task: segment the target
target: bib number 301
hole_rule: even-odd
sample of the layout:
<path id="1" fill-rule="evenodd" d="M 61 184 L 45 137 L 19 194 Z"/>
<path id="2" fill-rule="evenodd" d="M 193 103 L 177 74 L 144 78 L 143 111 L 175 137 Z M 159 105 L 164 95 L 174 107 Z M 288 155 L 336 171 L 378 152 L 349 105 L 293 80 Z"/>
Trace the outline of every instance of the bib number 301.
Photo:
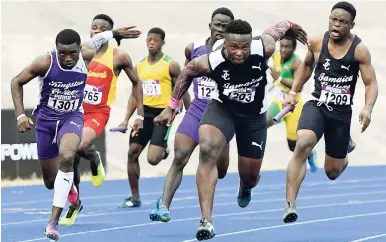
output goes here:
<path id="1" fill-rule="evenodd" d="M 51 98 L 51 96 L 48 101 L 48 107 L 49 107 L 57 111 L 64 112 L 69 112 L 73 111 L 77 109 L 79 103 L 79 99 L 71 100 L 59 100 L 55 98 Z"/>

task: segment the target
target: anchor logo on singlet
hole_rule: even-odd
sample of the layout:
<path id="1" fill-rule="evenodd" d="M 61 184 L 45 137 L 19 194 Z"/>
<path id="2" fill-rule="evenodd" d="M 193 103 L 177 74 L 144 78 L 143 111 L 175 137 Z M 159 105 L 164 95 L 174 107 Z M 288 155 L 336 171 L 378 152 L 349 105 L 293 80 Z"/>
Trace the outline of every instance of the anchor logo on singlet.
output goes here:
<path id="1" fill-rule="evenodd" d="M 223 70 L 223 73 L 222 78 L 225 80 L 229 80 L 230 78 L 229 70 Z"/>
<path id="2" fill-rule="evenodd" d="M 329 69 L 330 65 L 330 59 L 325 59 L 326 61 L 323 65 L 323 66 L 325 70 L 329 70 L 330 68 Z"/>

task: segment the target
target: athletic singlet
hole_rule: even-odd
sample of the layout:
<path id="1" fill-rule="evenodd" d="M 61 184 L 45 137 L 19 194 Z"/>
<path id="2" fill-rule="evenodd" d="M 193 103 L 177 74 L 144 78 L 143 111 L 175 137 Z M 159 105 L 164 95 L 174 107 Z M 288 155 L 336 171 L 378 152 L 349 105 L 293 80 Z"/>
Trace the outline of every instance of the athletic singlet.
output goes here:
<path id="1" fill-rule="evenodd" d="M 268 68 L 265 58 L 264 50 L 264 46 L 261 39 L 258 36 L 257 39 L 252 40 L 250 54 L 243 64 L 237 65 L 232 64 L 229 60 L 225 58 L 224 53 L 225 49 L 223 48 L 212 52 L 208 55 L 211 72 L 208 76 L 214 80 L 217 83 L 220 101 L 229 106 L 232 110 L 242 114 L 253 115 L 261 114 L 267 111 L 268 107 L 268 103 L 267 94 L 268 90 L 267 85 L 266 71 Z"/>
<path id="2" fill-rule="evenodd" d="M 109 45 L 107 49 L 103 55 L 99 58 L 95 58 L 90 62 L 86 85 L 84 92 L 83 107 L 86 112 L 97 112 L 110 113 L 111 108 L 111 104 L 115 101 L 116 95 L 116 84 L 118 76 L 115 75 L 114 70 L 114 64 L 113 60 L 114 56 L 114 51 L 115 47 Z"/>
<path id="3" fill-rule="evenodd" d="M 172 58 L 164 54 L 160 60 L 153 64 L 149 64 L 148 60 L 148 56 L 142 59 L 140 63 L 137 66 L 137 71 L 138 75 L 142 82 L 143 92 L 143 104 L 150 107 L 155 108 L 163 108 L 167 107 L 169 101 L 172 95 L 173 83 L 170 75 L 169 68 Z"/>
<path id="4" fill-rule="evenodd" d="M 351 111 L 351 106 L 353 103 L 353 95 L 354 97 L 356 83 L 359 75 L 359 63 L 355 59 L 355 48 L 361 41 L 360 37 L 355 36 L 353 42 L 345 56 L 340 59 L 336 59 L 331 56 L 328 50 L 329 32 L 327 31 L 324 36 L 319 58 L 315 70 L 315 89 L 312 93 L 313 99 L 318 100 L 320 105 L 324 103 L 331 110 L 331 106 L 335 109 L 340 107 L 340 110 L 349 108 Z"/>
<path id="5" fill-rule="evenodd" d="M 49 69 L 45 75 L 46 76 L 39 76 L 39 85 L 40 93 L 39 102 L 33 112 L 31 113 L 39 118 L 47 120 L 60 120 L 76 112 L 83 113 L 82 103 L 83 95 L 83 91 L 85 86 L 87 75 L 87 68 L 80 52 L 79 59 L 73 69 L 63 69 L 60 64 L 57 54 L 57 49 L 50 51 L 51 63 Z"/>
<path id="6" fill-rule="evenodd" d="M 281 62 L 281 56 L 280 52 L 276 52 L 272 57 L 273 59 L 275 70 L 279 72 L 281 77 L 286 79 L 287 80 L 291 81 L 292 84 L 294 80 L 294 76 L 292 73 L 292 68 L 293 62 L 299 59 L 299 57 L 295 54 L 290 57 L 286 62 L 282 63 Z M 277 87 L 285 92 L 286 93 L 283 93 L 283 101 L 286 95 L 285 94 L 288 94 L 291 89 L 280 82 L 279 83 L 276 79 L 275 83 L 276 87 Z M 296 97 L 298 99 L 302 96 L 299 92 Z"/>
<path id="7" fill-rule="evenodd" d="M 201 76 L 193 79 L 193 90 L 195 99 L 197 103 L 205 108 L 207 104 L 208 104 L 212 97 L 216 97 L 218 96 L 217 91 L 217 86 L 215 82 L 211 79 L 205 76 Z M 207 45 L 209 38 L 201 41 L 194 42 L 192 46 L 191 56 L 191 60 L 192 60 L 202 55 L 207 54 L 211 52 L 211 50 Z M 218 41 L 215 43 L 219 43 L 222 41 Z M 214 47 L 212 48 L 215 48 L 215 44 Z"/>

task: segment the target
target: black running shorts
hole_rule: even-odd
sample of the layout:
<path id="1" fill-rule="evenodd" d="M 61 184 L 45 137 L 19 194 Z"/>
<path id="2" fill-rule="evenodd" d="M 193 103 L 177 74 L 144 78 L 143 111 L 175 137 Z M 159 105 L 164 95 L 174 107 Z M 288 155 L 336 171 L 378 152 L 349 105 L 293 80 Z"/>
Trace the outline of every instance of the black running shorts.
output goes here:
<path id="1" fill-rule="evenodd" d="M 324 134 L 325 144 L 325 151 L 328 156 L 338 159 L 342 159 L 346 157 L 348 150 L 350 137 L 351 115 L 352 114 L 351 109 L 344 113 L 340 112 L 333 108 L 330 112 L 324 104 L 317 106 L 318 101 L 310 100 L 303 107 L 297 130 L 310 130 L 315 132 L 318 142 Z"/>
<path id="2" fill-rule="evenodd" d="M 236 138 L 238 153 L 242 157 L 258 159 L 262 159 L 264 155 L 267 133 L 266 113 L 262 114 L 255 113 L 254 115 L 252 109 L 250 114 L 241 114 L 231 108 L 223 103 L 222 103 L 213 99 L 208 105 L 200 122 L 200 125 L 207 124 L 217 127 L 223 134 L 228 144 L 236 133 Z"/>
<path id="3" fill-rule="evenodd" d="M 162 147 L 167 148 L 168 135 L 172 126 L 171 124 L 169 127 L 163 124 L 157 125 L 154 124 L 154 118 L 160 114 L 164 110 L 161 108 L 152 108 L 144 105 L 144 114 L 143 128 L 136 134 L 134 134 L 133 129 L 130 134 L 130 144 L 135 143 L 140 145 L 144 148 L 150 140 L 150 144 L 153 145 Z"/>

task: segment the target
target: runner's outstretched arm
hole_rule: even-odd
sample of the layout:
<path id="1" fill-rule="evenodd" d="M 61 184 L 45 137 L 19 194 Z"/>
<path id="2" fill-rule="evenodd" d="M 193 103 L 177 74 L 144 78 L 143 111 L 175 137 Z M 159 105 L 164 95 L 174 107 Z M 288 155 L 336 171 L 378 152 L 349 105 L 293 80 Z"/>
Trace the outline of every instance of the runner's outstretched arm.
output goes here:
<path id="1" fill-rule="evenodd" d="M 97 50 L 105 43 L 114 38 L 118 41 L 119 43 L 121 39 L 136 38 L 140 36 L 141 32 L 138 30 L 131 30 L 137 26 L 130 26 L 128 27 L 123 27 L 115 29 L 102 32 L 95 35 L 90 39 L 82 43 L 82 55 L 84 60 L 91 60 L 95 55 Z"/>
<path id="2" fill-rule="evenodd" d="M 170 126 L 175 117 L 175 110 L 179 105 L 182 98 L 188 89 L 192 82 L 193 78 L 201 76 L 206 76 L 211 73 L 208 55 L 203 55 L 199 57 L 190 61 L 184 68 L 176 80 L 176 84 L 170 101 L 168 106 L 154 119 L 155 124 L 165 123 Z"/>
<path id="3" fill-rule="evenodd" d="M 367 47 L 362 43 L 358 45 L 355 51 L 355 59 L 359 62 L 359 66 L 361 74 L 365 87 L 365 105 L 361 112 L 359 116 L 359 120 L 362 125 L 361 132 L 365 131 L 369 125 L 371 121 L 371 114 L 374 106 L 377 99 L 378 93 L 378 86 L 375 71 L 372 65 L 371 60 L 371 55 Z"/>
<path id="4" fill-rule="evenodd" d="M 11 92 L 14 105 L 15 109 L 15 114 L 17 118 L 19 131 L 24 132 L 30 129 L 30 125 L 34 124 L 33 123 L 31 118 L 26 117 L 23 102 L 23 86 L 38 76 L 45 76 L 51 64 L 51 58 L 49 54 L 47 54 L 38 57 L 29 65 L 22 70 L 17 76 L 12 79 L 11 84 Z"/>

